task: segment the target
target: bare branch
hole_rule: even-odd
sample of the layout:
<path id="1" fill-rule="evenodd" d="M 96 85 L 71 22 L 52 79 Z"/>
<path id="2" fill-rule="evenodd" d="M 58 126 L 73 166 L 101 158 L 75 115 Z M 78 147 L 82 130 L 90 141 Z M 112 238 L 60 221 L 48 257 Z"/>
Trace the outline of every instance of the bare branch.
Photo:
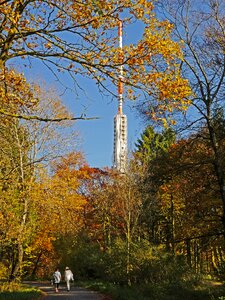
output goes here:
<path id="1" fill-rule="evenodd" d="M 33 116 L 25 115 L 21 115 L 8 112 L 7 112 L 2 109 L 0 109 L 0 114 L 11 117 L 19 119 L 30 120 L 37 120 L 43 122 L 55 122 L 68 121 L 85 120 L 93 120 L 100 119 L 97 117 L 87 117 L 84 115 L 79 116 L 81 117 L 73 117 L 55 118 L 43 118 L 39 116 L 31 115 Z"/>

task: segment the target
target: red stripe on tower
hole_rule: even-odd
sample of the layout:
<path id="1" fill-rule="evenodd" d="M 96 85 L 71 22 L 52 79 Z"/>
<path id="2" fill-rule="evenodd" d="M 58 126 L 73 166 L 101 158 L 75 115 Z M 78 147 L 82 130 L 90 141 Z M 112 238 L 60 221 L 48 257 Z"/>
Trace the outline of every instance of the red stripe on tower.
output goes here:
<path id="1" fill-rule="evenodd" d="M 119 56 L 120 68 L 118 84 L 118 113 L 121 114 L 122 114 L 122 110 L 123 94 L 123 55 L 122 35 L 123 35 L 122 28 L 122 22 L 120 19 L 118 22 L 118 29 L 119 45 L 120 51 Z"/>

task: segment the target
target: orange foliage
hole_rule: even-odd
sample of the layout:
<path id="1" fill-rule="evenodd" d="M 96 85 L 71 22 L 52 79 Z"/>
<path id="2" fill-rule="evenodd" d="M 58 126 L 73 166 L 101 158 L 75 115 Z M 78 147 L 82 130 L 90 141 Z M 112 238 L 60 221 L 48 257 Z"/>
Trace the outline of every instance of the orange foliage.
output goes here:
<path id="1" fill-rule="evenodd" d="M 180 76 L 179 64 L 182 59 L 181 44 L 172 41 L 171 34 L 173 27 L 169 22 L 157 20 L 153 12 L 153 1 L 145 0 L 119 0 L 95 1 L 91 0 L 76 2 L 64 0 L 46 1 L 27 1 L 11 0 L 3 2 L 1 10 L 0 26 L 4 32 L 1 42 L 0 69 L 7 60 L 17 57 L 26 57 L 33 56 L 51 64 L 50 68 L 55 68 L 60 71 L 69 71 L 73 77 L 79 74 L 87 76 L 95 80 L 103 86 L 106 79 L 110 79 L 113 83 L 118 84 L 118 69 L 123 63 L 124 79 L 124 85 L 128 87 L 125 97 L 134 99 L 138 96 L 135 91 L 142 90 L 146 96 L 158 101 L 160 105 L 158 109 L 157 116 L 166 109 L 185 109 L 189 104 L 188 98 L 191 92 L 188 82 Z M 117 28 L 121 12 L 123 15 L 123 24 L 124 28 L 137 21 L 143 25 L 144 31 L 143 35 L 137 43 L 124 45 L 122 54 L 118 43 Z"/>
<path id="2" fill-rule="evenodd" d="M 174 236 L 175 240 L 196 236 L 204 235 L 213 232 L 217 232 L 222 225 L 220 216 L 222 215 L 222 204 L 218 196 L 218 187 L 212 162 L 212 149 L 203 141 L 191 138 L 188 140 L 181 140 L 172 146 L 168 156 L 159 166 L 164 177 L 165 175 L 164 183 L 160 186 L 158 195 L 162 211 L 166 218 L 174 217 Z"/>

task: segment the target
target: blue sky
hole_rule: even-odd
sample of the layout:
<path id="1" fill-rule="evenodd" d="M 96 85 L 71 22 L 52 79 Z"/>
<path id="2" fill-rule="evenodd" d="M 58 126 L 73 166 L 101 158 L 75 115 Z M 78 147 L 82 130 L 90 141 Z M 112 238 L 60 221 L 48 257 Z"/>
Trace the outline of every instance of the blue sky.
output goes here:
<path id="1" fill-rule="evenodd" d="M 61 75 L 62 83 L 71 88 L 66 90 L 60 97 L 63 103 L 71 112 L 73 116 L 78 117 L 83 113 L 85 113 L 87 117 L 96 117 L 99 119 L 93 120 L 79 120 L 73 123 L 72 129 L 74 129 L 79 132 L 79 144 L 81 149 L 84 153 L 86 160 L 90 166 L 99 168 L 106 167 L 111 167 L 113 162 L 113 142 L 114 134 L 113 130 L 114 124 L 114 117 L 117 113 L 118 101 L 116 98 L 108 97 L 99 92 L 95 82 L 89 79 L 80 77 L 78 83 L 82 86 L 82 90 L 77 89 L 77 92 L 73 91 L 74 83 L 70 77 L 66 74 L 63 75 Z M 62 85 L 58 82 L 51 72 L 41 63 L 32 59 L 32 68 L 27 68 L 23 70 L 28 81 L 45 82 L 45 88 L 53 88 L 60 94 L 64 89 Z M 136 110 L 131 106 L 135 105 L 131 101 L 124 99 L 123 112 L 127 115 L 128 125 L 128 151 L 133 151 L 135 143 L 139 137 L 142 131 L 144 126 L 142 121 L 139 117 Z M 77 141 L 74 141 L 74 150 L 76 149 Z"/>
<path id="2" fill-rule="evenodd" d="M 61 75 L 62 83 L 71 88 L 66 90 L 60 97 L 63 103 L 71 112 L 73 116 L 78 117 L 83 113 L 85 113 L 87 117 L 96 117 L 99 119 L 93 120 L 81 120 L 74 122 L 72 128 L 79 132 L 80 137 L 79 142 L 80 147 L 84 154 L 87 161 L 90 166 L 99 168 L 106 167 L 111 167 L 113 162 L 113 142 L 114 134 L 113 130 L 114 124 L 114 117 L 117 113 L 118 101 L 116 98 L 108 97 L 99 92 L 95 82 L 89 79 L 80 77 L 79 80 L 82 90 L 73 91 L 74 83 L 71 78 L 66 74 Z M 65 88 L 58 82 L 51 72 L 41 63 L 32 59 L 32 68 L 27 68 L 23 70 L 27 79 L 32 82 L 32 81 L 45 82 L 47 88 L 53 88 L 60 94 Z M 131 101 L 124 99 L 123 112 L 127 115 L 128 123 L 128 151 L 133 151 L 135 143 L 139 137 L 142 131 L 144 126 L 142 121 L 139 117 L 136 110 L 131 106 L 135 105 Z M 77 141 L 74 141 L 74 150 L 76 149 Z"/>
<path id="3" fill-rule="evenodd" d="M 72 113 L 74 116 L 79 117 L 84 111 L 87 117 L 98 117 L 98 120 L 82 121 L 82 120 L 75 122 L 73 127 L 79 132 L 82 143 L 81 148 L 85 155 L 85 157 L 90 166 L 102 168 L 107 166 L 111 168 L 113 160 L 113 125 L 114 117 L 117 112 L 117 99 L 113 99 L 105 96 L 99 92 L 94 82 L 85 78 L 79 77 L 79 83 L 82 87 L 83 91 L 77 89 L 77 92 L 73 92 L 74 83 L 68 74 L 61 74 L 62 81 L 66 86 L 72 88 L 67 90 L 61 97 L 62 101 Z M 139 137 L 142 131 L 144 126 L 135 109 L 132 107 L 134 103 L 124 100 L 123 112 L 127 115 L 128 123 L 128 151 L 132 151 L 135 143 Z M 45 80 L 47 87 L 53 87 L 60 92 L 64 89 L 49 70 L 40 62 L 32 59 L 32 68 L 27 68 L 23 70 L 28 80 Z M 142 35 L 143 29 L 137 22 L 129 27 L 129 29 L 124 29 L 123 44 L 135 43 L 140 37 Z"/>
<path id="4" fill-rule="evenodd" d="M 69 91 L 63 95 L 62 100 L 73 114 L 73 115 L 78 116 L 85 111 L 86 117 L 98 117 L 99 119 L 87 121 L 78 121 L 74 124 L 74 128 L 77 129 L 80 134 L 82 142 L 82 149 L 89 164 L 94 167 L 112 167 L 113 151 L 113 138 L 114 134 L 113 130 L 114 124 L 114 117 L 117 113 L 118 102 L 117 99 L 105 96 L 99 92 L 94 82 L 86 79 L 81 80 L 82 87 L 85 91 L 85 93 L 80 91 L 77 95 Z M 137 139 L 139 137 L 143 127 L 143 124 L 136 111 L 133 107 L 133 103 L 125 100 L 124 102 L 123 111 L 127 116 L 128 120 L 128 151 L 132 150 Z"/>
<path id="5" fill-rule="evenodd" d="M 108 97 L 105 97 L 98 92 L 95 83 L 94 83 L 85 79 L 82 80 L 82 85 L 87 95 L 80 94 L 81 98 L 74 101 L 73 96 L 71 95 L 65 95 L 65 102 L 73 112 L 77 105 L 82 110 L 83 105 L 87 110 L 87 116 L 95 116 L 100 118 L 98 120 L 88 121 L 78 121 L 76 127 L 80 133 L 83 141 L 83 149 L 89 164 L 94 167 L 103 167 L 107 166 L 111 168 L 113 160 L 113 138 L 114 134 L 113 129 L 114 123 L 113 125 L 114 117 L 117 112 L 117 106 L 118 104 L 117 99 L 112 99 Z M 128 125 L 128 151 L 132 151 L 134 148 L 134 144 L 139 137 L 141 132 L 143 131 L 144 125 L 142 121 L 138 116 L 137 112 L 133 107 L 133 102 L 124 100 L 123 112 L 127 115 Z M 123 28 L 123 45 L 131 43 L 136 43 L 143 33 L 143 25 L 136 23 L 127 28 Z"/>
<path id="6" fill-rule="evenodd" d="M 84 121 L 78 121 L 75 127 L 80 132 L 83 142 L 83 147 L 88 163 L 92 166 L 97 167 L 112 166 L 113 150 L 113 119 L 117 112 L 117 99 L 112 100 L 101 95 L 96 92 L 93 93 L 91 86 L 87 93 L 90 97 L 88 100 L 86 99 L 81 100 L 83 105 L 87 104 L 87 116 L 96 116 L 100 118 L 98 120 Z M 141 126 L 141 122 L 137 115 L 136 111 L 132 107 L 132 103 L 125 101 L 123 110 L 128 119 L 128 149 L 132 150 L 133 146 L 140 134 Z M 80 105 L 72 100 L 66 100 L 67 104 L 70 103 L 71 110 L 73 110 L 73 106 Z"/>

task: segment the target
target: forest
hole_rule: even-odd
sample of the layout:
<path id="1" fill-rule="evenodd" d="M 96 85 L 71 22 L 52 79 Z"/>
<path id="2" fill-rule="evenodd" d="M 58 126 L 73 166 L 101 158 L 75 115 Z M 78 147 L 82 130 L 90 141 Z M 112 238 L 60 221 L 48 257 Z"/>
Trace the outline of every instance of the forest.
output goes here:
<path id="1" fill-rule="evenodd" d="M 62 268 L 69 265 L 76 275 L 76 280 L 97 280 L 124 287 L 144 287 L 153 294 L 152 287 L 158 285 L 186 287 L 203 279 L 225 280 L 225 124 L 224 114 L 225 72 L 225 3 L 221 0 L 167 0 L 150 1 L 146 0 L 79 0 L 75 1 L 63 0 L 0 0 L 0 191 L 0 280 L 12 281 L 48 279 L 56 266 Z M 45 84 L 26 77 L 26 70 L 37 63 L 50 70 L 58 82 L 65 73 L 72 78 L 77 89 L 82 89 L 82 78 L 88 78 L 96 82 L 100 94 L 113 98 L 117 97 L 115 87 L 118 83 L 118 70 L 123 64 L 124 76 L 124 99 L 133 103 L 133 108 L 145 124 L 144 130 L 135 143 L 135 149 L 130 151 L 126 171 L 123 175 L 108 166 L 102 169 L 89 166 L 84 153 L 79 149 L 80 135 L 70 128 L 74 122 L 90 122 L 90 126 L 95 126 L 95 117 L 82 114 L 75 115 L 67 108 L 59 94 Z M 143 36 L 135 43 L 124 45 L 122 53 L 117 41 L 117 25 L 122 17 L 124 29 L 136 23 L 144 26 Z"/>

